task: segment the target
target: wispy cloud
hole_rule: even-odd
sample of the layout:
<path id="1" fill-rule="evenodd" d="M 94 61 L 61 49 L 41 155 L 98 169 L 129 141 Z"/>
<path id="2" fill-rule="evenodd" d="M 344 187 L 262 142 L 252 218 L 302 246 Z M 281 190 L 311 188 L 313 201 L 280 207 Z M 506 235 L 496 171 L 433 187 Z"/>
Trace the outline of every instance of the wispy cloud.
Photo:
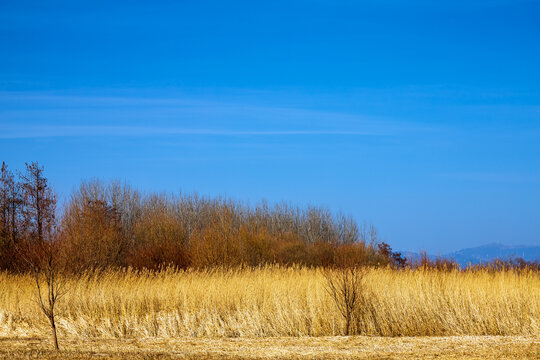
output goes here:
<path id="1" fill-rule="evenodd" d="M 170 135 L 245 136 L 389 136 L 418 131 L 433 131 L 432 127 L 373 116 L 315 109 L 260 105 L 240 99 L 219 101 L 178 97 L 162 98 L 149 98 L 133 96 L 82 96 L 30 93 L 5 93 L 0 93 L 0 138 L 8 139 L 25 138 L 94 136 L 147 136 Z"/>
<path id="2" fill-rule="evenodd" d="M 122 126 L 43 126 L 35 125 L 37 126 L 0 126 L 0 138 L 8 139 L 23 138 L 64 137 L 93 136 L 146 136 L 169 135 L 190 135 L 213 136 L 309 136 L 328 135 L 351 136 L 368 136 L 381 135 L 372 132 L 364 131 L 328 130 L 235 130 L 180 128 L 162 127 Z"/>

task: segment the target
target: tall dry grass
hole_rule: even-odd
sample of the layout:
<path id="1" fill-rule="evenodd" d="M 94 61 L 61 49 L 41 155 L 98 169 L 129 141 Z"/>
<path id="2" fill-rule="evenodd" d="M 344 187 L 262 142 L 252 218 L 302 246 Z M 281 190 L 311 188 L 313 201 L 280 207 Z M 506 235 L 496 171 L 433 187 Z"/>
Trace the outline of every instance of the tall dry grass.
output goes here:
<path id="1" fill-rule="evenodd" d="M 61 336 L 122 338 L 139 337 L 210 337 L 317 336 L 342 334 L 344 322 L 332 298 L 326 290 L 324 271 L 320 269 L 269 266 L 255 269 L 193 271 L 164 270 L 159 272 L 109 271 L 66 278 L 67 293 L 58 306 L 58 328 Z M 495 272 L 483 271 L 467 272 L 449 271 L 372 269 L 366 272 L 360 311 L 356 314 L 354 332 L 363 335 L 394 336 L 458 335 L 540 335 L 540 277 L 538 272 L 509 270 Z M 30 276 L 0 273 L 0 336 L 47 336 L 49 332 L 48 324 L 35 303 L 34 285 Z"/>

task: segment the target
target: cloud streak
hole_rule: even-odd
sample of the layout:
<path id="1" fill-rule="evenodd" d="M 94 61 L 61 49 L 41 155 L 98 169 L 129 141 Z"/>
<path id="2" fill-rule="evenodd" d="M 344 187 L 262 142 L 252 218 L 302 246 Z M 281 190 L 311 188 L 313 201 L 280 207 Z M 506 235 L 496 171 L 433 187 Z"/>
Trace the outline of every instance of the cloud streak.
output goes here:
<path id="1" fill-rule="evenodd" d="M 182 96 L 170 97 L 142 97 L 135 93 L 123 94 L 119 96 L 100 96 L 22 92 L 0 92 L 0 139 L 14 139 L 60 137 L 91 137 L 104 136 L 127 137 L 171 136 L 259 137 L 358 136 L 398 136 L 411 133 L 437 131 L 441 129 L 421 124 L 375 116 L 344 112 L 323 110 L 311 107 L 291 107 L 260 105 L 249 92 L 233 99 L 218 99 L 194 98 Z"/>
<path id="2" fill-rule="evenodd" d="M 170 135 L 221 136 L 327 136 L 373 136 L 382 135 L 373 132 L 365 131 L 329 130 L 234 130 L 160 127 L 126 126 L 14 126 L 12 127 L 0 127 L 0 138 L 8 139 L 27 138 L 64 137 L 95 136 L 147 136 Z"/>
<path id="3" fill-rule="evenodd" d="M 273 106 L 262 106 L 245 99 L 229 99 L 222 101 L 213 101 L 181 97 L 173 98 L 145 98 L 134 96 L 81 96 L 50 94 L 0 92 L 0 115 L 4 120 L 0 127 L 0 138 L 7 139 L 28 138 L 102 136 L 166 136 L 170 135 L 185 136 L 262 137 L 327 136 L 393 136 L 413 132 L 433 131 L 438 129 L 424 125 L 372 116 L 308 108 Z"/>

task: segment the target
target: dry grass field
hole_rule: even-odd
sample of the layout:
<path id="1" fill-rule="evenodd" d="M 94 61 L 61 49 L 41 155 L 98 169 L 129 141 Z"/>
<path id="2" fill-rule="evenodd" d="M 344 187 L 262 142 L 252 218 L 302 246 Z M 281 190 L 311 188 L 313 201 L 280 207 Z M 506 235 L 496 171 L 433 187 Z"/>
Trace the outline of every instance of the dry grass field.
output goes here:
<path id="1" fill-rule="evenodd" d="M 107 271 L 62 279 L 66 292 L 58 305 L 57 323 L 62 356 L 50 352 L 48 323 L 35 302 L 35 286 L 30 276 L 0 273 L 0 356 L 12 358 L 59 358 L 63 356 L 84 358 L 98 353 L 110 358 L 151 357 L 172 357 L 200 359 L 213 358 L 374 358 L 384 359 L 405 358 L 522 358 L 538 359 L 539 354 L 540 316 L 540 277 L 537 272 L 512 270 L 491 272 L 484 270 L 469 272 L 450 271 L 373 269 L 366 272 L 361 285 L 361 303 L 354 315 L 354 337 L 343 337 L 344 319 L 326 288 L 325 272 L 320 269 L 269 266 L 255 269 L 188 271 L 164 270 L 159 272 Z"/>
<path id="2" fill-rule="evenodd" d="M 293 360 L 308 359 L 332 360 L 337 359 L 424 359 L 461 359 L 465 360 L 538 359 L 540 355 L 540 343 L 538 337 L 469 336 L 451 337 L 370 337 L 358 336 L 344 337 L 333 337 L 226 338 L 172 338 L 118 339 L 84 339 L 72 338 L 64 339 L 61 354 L 52 350 L 50 341 L 38 338 L 8 339 L 0 339 L 0 358 L 13 359 L 87 359 L 91 358 L 114 359 L 193 359 L 202 360 L 217 359 L 222 360 L 231 359 L 289 359 Z"/>

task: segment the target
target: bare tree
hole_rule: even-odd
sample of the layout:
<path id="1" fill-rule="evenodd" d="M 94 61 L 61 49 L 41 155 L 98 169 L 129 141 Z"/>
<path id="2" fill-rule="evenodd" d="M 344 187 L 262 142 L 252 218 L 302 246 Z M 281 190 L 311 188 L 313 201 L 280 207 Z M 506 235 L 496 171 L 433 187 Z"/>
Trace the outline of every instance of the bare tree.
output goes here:
<path id="1" fill-rule="evenodd" d="M 44 175 L 44 169 L 34 162 L 26 165 L 26 172 L 20 174 L 22 193 L 24 224 L 24 238 L 19 247 L 22 257 L 26 262 L 32 273 L 36 284 L 37 300 L 42 311 L 50 322 L 53 343 L 55 348 L 58 352 L 59 350 L 55 318 L 55 305 L 62 294 L 63 284 L 58 275 L 59 271 L 57 260 L 58 233 L 56 219 L 56 197 Z"/>
<path id="2" fill-rule="evenodd" d="M 45 237 L 48 232 L 46 227 L 54 223 L 56 207 L 56 197 L 53 191 L 49 186 L 47 180 L 44 176 L 44 168 L 36 162 L 29 163 L 31 164 L 26 163 L 26 169 L 25 173 L 20 173 L 20 175 L 24 207 L 23 205 L 24 226 L 27 233 L 26 236 L 34 241 L 41 243 L 45 240 Z"/>
<path id="3" fill-rule="evenodd" d="M 9 189 L 10 180 L 12 179 L 5 163 L 3 161 L 0 174 L 0 240 L 3 244 L 9 238 L 8 234 L 9 218 L 9 207 L 10 201 L 9 192 L 8 187 Z"/>
<path id="4" fill-rule="evenodd" d="M 7 165 L 3 161 L 0 172 L 0 240 L 2 240 L 3 244 L 12 247 L 16 244 L 18 237 L 18 230 L 20 213 L 22 200 L 20 194 L 20 188 L 18 183 L 14 179 L 13 173 L 8 169 Z"/>
<path id="5" fill-rule="evenodd" d="M 59 299 L 65 292 L 65 283 L 59 276 L 59 270 L 57 262 L 57 245 L 56 241 L 48 241 L 29 247 L 26 252 L 25 258 L 30 266 L 36 286 L 36 294 L 38 303 L 43 313 L 48 319 L 51 329 L 51 334 L 54 347 L 57 352 L 59 348 L 56 325 L 56 306 Z"/>
<path id="6" fill-rule="evenodd" d="M 362 297 L 364 294 L 363 286 L 364 286 L 363 280 L 367 271 L 363 268 L 357 267 L 343 267 L 334 269 L 327 269 L 324 274 L 326 279 L 326 290 L 332 298 L 345 321 L 344 335 L 347 336 L 351 334 L 352 326 L 354 322 L 354 318 L 357 313 L 362 302 Z"/>

